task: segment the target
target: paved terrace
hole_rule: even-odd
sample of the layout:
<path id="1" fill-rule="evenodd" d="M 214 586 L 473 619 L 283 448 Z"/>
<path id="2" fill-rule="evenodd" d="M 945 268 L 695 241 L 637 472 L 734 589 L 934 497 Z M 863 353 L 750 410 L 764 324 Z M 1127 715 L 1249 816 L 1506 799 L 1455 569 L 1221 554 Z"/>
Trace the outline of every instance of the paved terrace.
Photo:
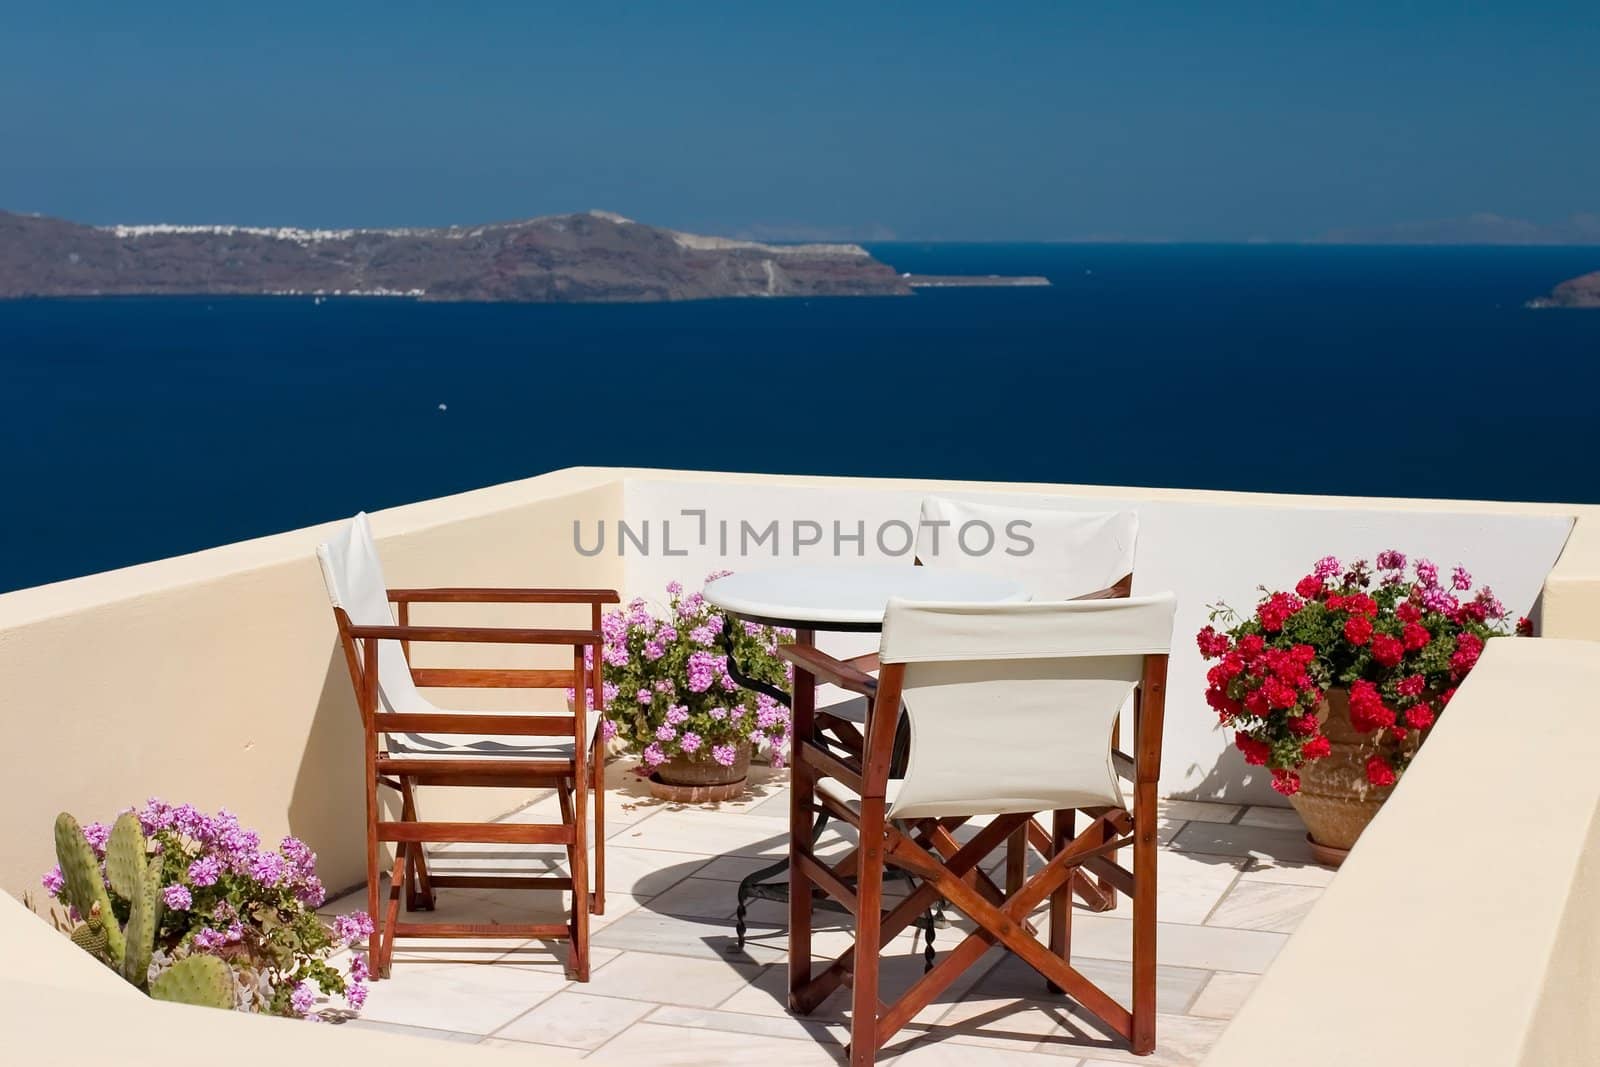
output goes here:
<path id="1" fill-rule="evenodd" d="M 451 1041 L 578 1054 L 606 1063 L 631 1059 L 663 1064 L 830 1064 L 842 1060 L 849 996 L 842 991 L 807 1021 L 790 1016 L 784 1007 L 786 905 L 755 901 L 745 951 L 735 951 L 733 916 L 737 880 L 782 854 L 787 846 L 787 772 L 753 769 L 751 791 L 740 801 L 697 808 L 651 798 L 625 760 L 609 767 L 607 914 L 594 920 L 592 982 L 569 983 L 563 974 L 564 945 L 483 940 L 399 940 L 392 979 L 374 984 L 361 1019 L 344 1024 Z M 1161 823 L 1158 1052 L 1137 1058 L 1063 998 L 1046 997 L 1037 974 L 999 949 L 963 977 L 887 1049 L 883 1062 L 935 1065 L 1144 1063 L 1152 1067 L 1197 1064 L 1333 875 L 1311 863 L 1297 817 L 1288 809 L 1164 801 Z M 1125 897 L 1113 914 L 1074 910 L 1073 964 L 1128 1002 L 1130 915 Z M 440 889 L 437 921 L 505 922 L 560 921 L 560 902 L 552 892 Z M 433 850 L 438 869 L 543 869 L 563 862 L 556 853 L 454 844 Z M 908 930 L 884 948 L 887 996 L 922 974 L 922 947 Z M 849 945 L 848 916 L 821 913 L 813 945 L 822 960 Z M 951 928 L 937 931 L 935 948 L 952 949 L 964 932 L 954 913 Z M 330 913 L 365 905 L 359 892 L 329 904 Z M 838 855 L 851 841 L 830 831 L 827 851 Z M 522 810 L 551 818 L 554 797 Z"/>

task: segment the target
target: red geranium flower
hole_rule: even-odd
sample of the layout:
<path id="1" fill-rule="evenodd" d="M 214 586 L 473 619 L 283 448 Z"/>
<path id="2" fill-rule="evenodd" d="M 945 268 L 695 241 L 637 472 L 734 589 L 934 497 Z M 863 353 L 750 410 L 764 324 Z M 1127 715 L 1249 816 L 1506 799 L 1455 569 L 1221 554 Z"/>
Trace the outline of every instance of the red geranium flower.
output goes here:
<path id="1" fill-rule="evenodd" d="M 1387 667 L 1392 667 L 1398 664 L 1404 656 L 1405 649 L 1400 640 L 1387 634 L 1379 634 L 1372 639 L 1372 651 L 1375 660 Z"/>
<path id="2" fill-rule="evenodd" d="M 1459 677 L 1469 672 L 1476 663 L 1484 647 L 1483 641 L 1471 632 L 1463 632 L 1457 640 L 1457 648 L 1450 661 L 1452 670 Z"/>
<path id="3" fill-rule="evenodd" d="M 1331 753 L 1331 741 L 1324 735 L 1320 735 L 1308 741 L 1301 749 L 1301 755 L 1303 760 L 1313 760 L 1323 758 Z"/>
<path id="4" fill-rule="evenodd" d="M 1243 733 L 1238 733 L 1235 737 L 1235 745 L 1242 754 L 1246 763 L 1250 765 L 1265 765 L 1270 755 L 1271 748 L 1267 743 L 1254 739 Z"/>
<path id="5" fill-rule="evenodd" d="M 1416 697 L 1422 693 L 1427 683 L 1422 675 L 1416 674 L 1403 679 L 1395 686 L 1399 695 Z"/>
<path id="6" fill-rule="evenodd" d="M 1431 635 L 1427 629 L 1415 622 L 1408 622 L 1403 626 L 1402 637 L 1406 651 L 1416 651 L 1425 647 L 1431 639 Z"/>
<path id="7" fill-rule="evenodd" d="M 1292 796 L 1300 791 L 1300 779 L 1298 774 L 1285 768 L 1273 768 L 1272 788 L 1285 796 Z"/>
<path id="8" fill-rule="evenodd" d="M 1208 625 L 1200 631 L 1197 637 L 1197 642 L 1201 655 L 1205 658 L 1210 659 L 1224 655 L 1232 645 L 1229 639 L 1226 635 L 1218 633 L 1213 626 Z"/>
<path id="9" fill-rule="evenodd" d="M 1534 629 L 1532 620 L 1526 616 L 1518 617 L 1515 627 L 1515 631 L 1518 636 L 1531 637 Z"/>
<path id="10" fill-rule="evenodd" d="M 1350 718 L 1353 727 L 1358 731 L 1365 732 L 1392 726 L 1396 720 L 1395 712 L 1384 705 L 1376 686 L 1366 680 L 1359 680 L 1351 684 L 1349 699 Z"/>
<path id="11" fill-rule="evenodd" d="M 1373 755 L 1366 764 L 1366 773 L 1369 783 L 1377 787 L 1385 787 L 1393 785 L 1396 780 L 1396 775 L 1393 769 L 1381 755 Z"/>
<path id="12" fill-rule="evenodd" d="M 1378 614 L 1378 604 L 1375 599 L 1365 593 L 1357 593 L 1344 598 L 1343 608 L 1353 614 L 1358 614 L 1373 618 Z"/>
<path id="13" fill-rule="evenodd" d="M 1395 608 L 1396 616 L 1404 623 L 1415 623 L 1420 622 L 1422 615 L 1421 609 L 1413 602 L 1408 599 L 1397 604 Z"/>
<path id="14" fill-rule="evenodd" d="M 1430 707 L 1425 703 L 1418 703 L 1406 711 L 1405 716 L 1409 725 L 1418 730 L 1425 729 L 1431 726 L 1436 719 Z"/>
<path id="15" fill-rule="evenodd" d="M 1364 645 L 1372 637 L 1373 627 L 1371 620 L 1364 615 L 1353 615 L 1345 624 L 1343 631 L 1345 638 L 1354 645 Z"/>
<path id="16" fill-rule="evenodd" d="M 1308 600 L 1317 598 L 1324 591 L 1324 582 L 1313 575 L 1308 575 L 1300 580 L 1295 587 L 1295 592 L 1300 596 Z"/>
<path id="17" fill-rule="evenodd" d="M 1276 677 L 1268 678 L 1262 687 L 1267 701 L 1270 707 L 1281 709 L 1292 707 L 1298 702 L 1299 696 L 1298 690 L 1292 685 Z"/>
<path id="18" fill-rule="evenodd" d="M 1304 606 L 1304 602 L 1297 596 L 1282 591 L 1270 595 L 1267 600 L 1258 605 L 1257 614 L 1263 628 L 1270 632 L 1280 631 L 1287 620 Z"/>
<path id="19" fill-rule="evenodd" d="M 1229 721 L 1243 710 L 1243 706 L 1239 701 L 1229 698 L 1225 692 L 1219 688 L 1212 688 L 1207 690 L 1206 697 L 1207 703 L 1219 713 L 1219 718 L 1225 723 Z"/>

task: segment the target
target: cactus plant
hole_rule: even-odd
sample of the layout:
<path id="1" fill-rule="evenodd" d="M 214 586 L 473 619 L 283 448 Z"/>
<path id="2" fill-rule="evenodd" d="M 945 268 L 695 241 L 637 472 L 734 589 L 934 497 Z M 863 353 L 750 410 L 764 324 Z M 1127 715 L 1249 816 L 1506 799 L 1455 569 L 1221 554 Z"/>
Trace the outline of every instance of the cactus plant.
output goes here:
<path id="1" fill-rule="evenodd" d="M 105 872 L 111 889 L 125 900 L 133 900 L 141 891 L 148 865 L 148 845 L 137 818 L 131 813 L 125 813 L 116 820 L 106 843 Z"/>
<path id="2" fill-rule="evenodd" d="M 119 896 L 129 901 L 129 919 L 124 929 L 117 922 L 93 852 L 75 818 L 63 812 L 56 820 L 55 832 L 57 852 L 70 902 L 84 918 L 83 935 L 74 934 L 73 940 L 119 972 L 125 980 L 145 990 L 162 910 L 160 867 L 149 860 L 147 843 L 137 818 L 129 812 L 118 817 L 107 842 L 105 876 Z"/>
<path id="3" fill-rule="evenodd" d="M 230 1009 L 234 1008 L 234 982 L 228 966 L 218 957 L 206 955 L 197 955 L 184 958 L 159 975 L 149 984 L 149 993 L 155 999 L 198 1006 Z"/>
<path id="4" fill-rule="evenodd" d="M 131 906 L 129 919 L 125 932 L 125 954 L 121 969 L 124 979 L 138 987 L 145 989 L 163 907 L 160 879 L 161 872 L 158 865 L 146 863 L 136 893 L 130 898 Z"/>
<path id="5" fill-rule="evenodd" d="M 125 952 L 125 937 L 113 914 L 109 897 L 99 871 L 98 861 L 79 824 L 70 814 L 62 813 L 56 819 L 54 830 L 57 857 L 65 883 L 64 892 L 68 901 L 81 917 L 90 922 L 98 920 L 104 935 L 103 951 L 96 954 L 110 965 L 120 970 Z"/>
<path id="6" fill-rule="evenodd" d="M 264 849 L 258 836 L 225 810 L 208 816 L 187 805 L 170 805 L 153 798 L 143 810 L 124 813 L 112 826 L 79 824 L 69 813 L 58 816 L 54 829 L 59 866 L 40 879 L 55 900 L 70 907 L 71 941 L 152 997 L 176 1002 L 297 1017 L 310 1014 L 317 995 L 342 995 L 351 1009 L 359 1009 L 366 993 L 367 967 L 365 956 L 353 957 L 346 977 L 326 957 L 370 934 L 371 920 L 361 913 L 339 916 L 330 927 L 315 911 L 326 895 L 315 871 L 315 853 L 301 841 L 289 836 L 275 849 Z"/>
<path id="7" fill-rule="evenodd" d="M 103 920 L 100 905 L 95 902 L 81 924 L 71 930 L 70 940 L 94 957 L 104 963 L 109 963 L 107 924 Z"/>

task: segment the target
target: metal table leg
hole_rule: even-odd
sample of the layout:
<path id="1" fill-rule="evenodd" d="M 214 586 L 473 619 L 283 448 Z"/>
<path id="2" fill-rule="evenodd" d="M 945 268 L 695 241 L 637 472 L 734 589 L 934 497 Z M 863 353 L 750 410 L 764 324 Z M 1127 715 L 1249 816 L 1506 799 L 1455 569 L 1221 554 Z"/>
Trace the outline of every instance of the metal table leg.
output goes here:
<path id="1" fill-rule="evenodd" d="M 736 943 L 729 952 L 742 952 L 746 943 L 748 903 L 753 900 L 789 901 L 790 884 L 787 874 L 790 864 L 788 854 L 746 876 L 737 886 Z M 726 657 L 728 674 L 740 686 L 768 696 L 786 707 L 792 707 L 790 693 L 752 678 L 743 671 L 734 656 L 729 626 L 725 625 L 719 639 Z M 820 890 L 813 891 L 813 906 L 818 909 L 847 914 L 849 910 Z M 935 915 L 931 909 L 926 920 L 927 968 L 932 968 Z M 817 845 L 830 818 L 825 811 L 819 811 L 812 832 L 812 846 Z M 890 879 L 901 879 L 914 886 L 917 882 L 909 872 L 893 868 L 885 873 Z M 896 751 L 900 761 L 904 762 L 903 745 L 909 738 L 896 737 Z M 845 878 L 845 884 L 851 884 L 855 879 Z M 942 900 L 938 917 L 942 920 Z"/>

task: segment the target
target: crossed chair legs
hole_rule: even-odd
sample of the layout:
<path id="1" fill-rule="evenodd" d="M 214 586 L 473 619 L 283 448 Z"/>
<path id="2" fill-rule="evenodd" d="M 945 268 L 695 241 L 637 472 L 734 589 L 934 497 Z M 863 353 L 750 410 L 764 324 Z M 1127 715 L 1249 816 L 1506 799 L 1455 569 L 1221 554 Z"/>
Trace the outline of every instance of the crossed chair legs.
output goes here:
<path id="1" fill-rule="evenodd" d="M 593 885 L 589 886 L 588 834 L 578 824 L 589 805 L 577 805 L 572 777 L 554 783 L 563 825 L 579 829 L 566 847 L 569 877 L 434 874 L 430 869 L 424 841 L 397 841 L 387 895 L 380 915 L 378 888 L 369 888 L 369 907 L 375 928 L 369 948 L 370 964 L 374 978 L 388 978 L 392 971 L 395 935 L 432 936 L 498 936 L 566 938 L 570 943 L 569 968 L 578 981 L 588 981 L 588 916 L 605 914 L 605 792 L 602 742 L 596 742 L 590 788 L 593 793 Z M 436 888 L 469 888 L 565 890 L 572 893 L 574 904 L 569 920 L 563 923 L 508 925 L 440 924 L 403 924 L 398 921 L 402 894 L 406 913 L 432 912 L 436 905 Z M 416 802 L 417 782 L 410 777 L 380 780 L 400 793 L 401 823 L 420 823 Z"/>
<path id="2" fill-rule="evenodd" d="M 856 823 L 861 833 L 854 890 L 812 855 L 805 838 L 795 838 L 790 906 L 789 1007 L 798 1014 L 808 1014 L 838 988 L 849 983 L 853 1000 L 849 1062 L 855 1067 L 873 1064 L 877 1051 L 995 944 L 1004 946 L 1038 971 L 1052 992 L 1068 994 L 1124 1038 L 1136 1054 L 1153 1052 L 1155 995 L 1154 906 L 1155 826 L 1135 827 L 1134 817 L 1122 809 L 1090 809 L 1088 829 L 1073 835 L 1074 812 L 1050 812 L 1050 847 L 1043 867 L 1027 879 L 1008 862 L 1008 889 L 1002 893 L 984 874 L 979 864 L 1016 835 L 1028 833 L 1029 813 L 999 815 L 962 845 L 950 831 L 963 820 L 927 820 L 905 825 L 886 824 L 882 798 L 845 806 L 820 793 L 817 798 L 830 813 Z M 1133 998 L 1130 1012 L 1070 965 L 1071 902 L 1075 885 L 1090 868 L 1131 894 L 1134 904 Z M 893 1004 L 879 999 L 879 954 L 882 946 L 914 922 L 941 898 L 971 918 L 977 928 L 933 965 Z M 810 890 L 815 886 L 837 899 L 856 916 L 856 943 L 818 974 L 812 974 Z M 883 911 L 882 886 L 886 863 L 916 875 L 922 884 L 887 911 Z M 1027 916 L 1048 900 L 1050 920 L 1047 944 L 1040 941 Z M 1128 872 L 1111 862 L 1117 850 L 1132 846 L 1133 870 Z"/>

